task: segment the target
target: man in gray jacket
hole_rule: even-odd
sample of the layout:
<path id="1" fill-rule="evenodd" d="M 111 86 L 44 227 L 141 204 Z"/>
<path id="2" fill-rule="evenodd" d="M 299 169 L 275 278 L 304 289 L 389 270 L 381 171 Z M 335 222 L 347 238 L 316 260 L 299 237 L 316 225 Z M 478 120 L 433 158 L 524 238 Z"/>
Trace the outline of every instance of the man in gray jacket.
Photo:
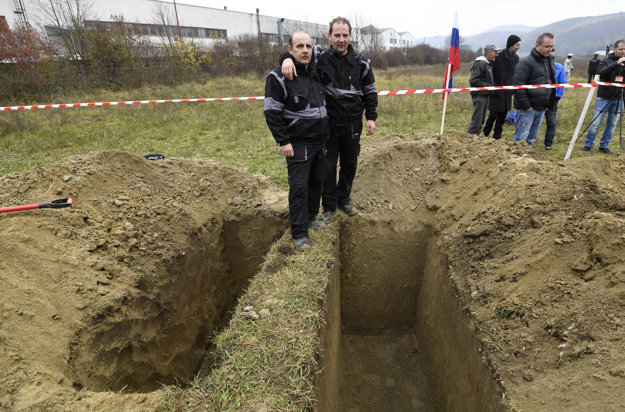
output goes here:
<path id="1" fill-rule="evenodd" d="M 494 80 L 492 64 L 497 56 L 497 48 L 493 45 L 488 45 L 484 47 L 484 55 L 475 59 L 471 68 L 470 87 L 486 87 L 494 85 Z M 472 91 L 471 95 L 474 109 L 470 125 L 467 133 L 479 135 L 481 131 L 485 118 L 486 112 L 488 105 L 488 96 L 491 91 Z"/>

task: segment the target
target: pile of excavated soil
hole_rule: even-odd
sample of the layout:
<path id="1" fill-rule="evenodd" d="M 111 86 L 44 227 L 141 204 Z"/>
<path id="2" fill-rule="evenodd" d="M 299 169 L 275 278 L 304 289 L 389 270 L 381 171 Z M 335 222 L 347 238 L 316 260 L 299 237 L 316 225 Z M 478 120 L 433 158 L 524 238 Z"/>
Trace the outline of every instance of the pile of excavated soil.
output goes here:
<path id="1" fill-rule="evenodd" d="M 458 132 L 435 139 L 419 136 L 402 136 L 377 144 L 374 150 L 364 151 L 362 165 L 354 189 L 356 202 L 367 214 L 393 221 L 424 202 L 428 210 L 433 213 L 432 224 L 447 247 L 450 279 L 458 298 L 459 306 L 474 323 L 485 361 L 490 364 L 507 405 L 518 410 L 576 410 L 611 411 L 622 410 L 625 404 L 625 266 L 625 160 L 622 156 L 581 158 L 568 161 L 553 161 L 533 151 L 523 144 L 473 137 Z M 423 167 L 429 163 L 428 140 L 438 162 L 436 169 Z M 413 180 L 419 175 L 425 187 L 409 187 L 405 183 Z M 405 151 L 411 151 L 418 160 L 412 164 L 406 161 Z"/>
<path id="2" fill-rule="evenodd" d="M 207 160 L 169 159 L 152 161 L 118 152 L 97 152 L 0 178 L 0 207 L 73 196 L 75 206 L 59 210 L 46 209 L 0 214 L 0 381 L 0 407 L 19 409 L 68 409 L 135 410 L 150 409 L 159 404 L 162 395 L 153 382 L 170 383 L 172 376 L 187 375 L 199 369 L 198 359 L 211 343 L 197 338 L 224 324 L 225 313 L 197 315 L 197 307 L 186 308 L 185 296 L 193 295 L 195 286 L 171 285 L 181 297 L 173 304 L 170 297 L 154 296 L 155 284 L 171 281 L 172 267 L 179 278 L 203 261 L 217 265 L 207 273 L 234 272 L 249 275 L 259 261 L 239 262 L 247 256 L 257 256 L 286 229 L 286 194 L 261 177 L 251 176 Z M 437 237 L 441 238 L 448 254 L 450 282 L 467 317 L 474 323 L 484 361 L 488 364 L 508 406 L 521 410 L 620 410 L 625 403 L 625 342 L 623 334 L 625 295 L 625 258 L 622 253 L 625 240 L 625 162 L 622 157 L 586 157 L 565 162 L 549 160 L 524 145 L 454 133 L 438 137 L 415 135 L 365 141 L 352 197 L 363 218 L 397 224 L 409 213 L 421 213 L 425 204 Z M 245 275 L 232 280 L 228 293 L 209 289 L 207 300 L 226 300 L 245 288 Z M 185 335 L 186 321 L 197 318 L 195 334 L 171 342 L 161 337 Z M 115 326 L 120 306 L 134 317 Z M 177 322 L 163 321 L 162 315 L 182 309 Z M 185 256 L 193 244 L 197 256 Z"/>
<path id="3" fill-rule="evenodd" d="M 159 403 L 159 393 L 149 393 L 164 384 L 186 381 L 197 372 L 205 358 L 213 331 L 223 326 L 237 294 L 241 293 L 273 241 L 285 233 L 287 210 L 287 196 L 264 177 L 252 176 L 208 160 L 170 159 L 152 161 L 120 152 L 108 151 L 70 158 L 22 174 L 14 173 L 0 178 L 0 204 L 4 206 L 35 203 L 72 196 L 75 205 L 64 209 L 46 209 L 0 214 L 0 371 L 0 409 L 35 410 L 146 410 Z"/>

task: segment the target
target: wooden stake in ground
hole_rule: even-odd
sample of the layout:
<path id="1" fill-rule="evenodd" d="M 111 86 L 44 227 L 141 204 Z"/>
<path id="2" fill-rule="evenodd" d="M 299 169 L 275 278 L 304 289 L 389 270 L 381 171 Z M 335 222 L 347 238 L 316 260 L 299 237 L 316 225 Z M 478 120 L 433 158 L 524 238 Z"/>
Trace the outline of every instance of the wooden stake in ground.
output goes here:
<path id="1" fill-rule="evenodd" d="M 579 119 L 573 136 L 570 143 L 566 154 L 564 160 L 568 160 L 572 153 L 575 144 L 578 138 L 579 133 L 583 124 L 584 119 L 586 116 L 588 109 L 593 97 L 596 87 L 592 87 L 589 92 L 583 109 Z M 594 82 L 599 81 L 599 76 L 595 74 Z"/>

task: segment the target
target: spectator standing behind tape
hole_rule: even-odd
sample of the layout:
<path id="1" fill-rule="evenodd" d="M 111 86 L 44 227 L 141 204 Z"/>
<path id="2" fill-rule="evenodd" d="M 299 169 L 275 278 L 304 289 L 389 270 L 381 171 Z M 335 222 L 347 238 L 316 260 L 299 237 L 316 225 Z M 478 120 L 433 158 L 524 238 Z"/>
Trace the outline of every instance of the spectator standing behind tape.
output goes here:
<path id="1" fill-rule="evenodd" d="M 476 58 L 471 66 L 470 87 L 489 87 L 494 85 L 494 77 L 492 64 L 495 60 L 497 56 L 497 48 L 493 44 L 484 46 L 484 55 Z M 483 126 L 488 105 L 490 91 L 471 91 L 471 96 L 473 104 L 473 113 L 470 125 L 467 133 L 479 135 Z"/>
<path id="2" fill-rule="evenodd" d="M 612 154 L 608 147 L 623 107 L 623 89 L 619 87 L 609 86 L 599 86 L 598 88 L 593 119 L 588 131 L 585 141 L 585 146 L 581 149 L 584 151 L 590 151 L 595 140 L 599 128 L 606 113 L 608 114 L 607 123 L 601 138 L 599 145 L 599 151 L 608 154 Z M 614 50 L 604 60 L 599 63 L 597 74 L 599 74 L 601 82 L 620 83 L 624 83 L 625 71 L 625 39 L 619 39 L 614 44 Z"/>
<path id="3" fill-rule="evenodd" d="M 531 147 L 536 141 L 546 108 L 555 101 L 555 89 L 539 88 L 535 89 L 518 89 L 514 91 L 514 105 L 517 110 L 515 121 L 515 130 L 513 141 L 524 141 Z M 550 33 L 542 33 L 536 40 L 535 48 L 531 50 L 530 55 L 520 60 L 516 67 L 513 81 L 515 85 L 528 85 L 551 84 L 555 83 L 555 67 L 550 56 L 550 52 L 554 44 L 554 36 Z"/>
<path id="4" fill-rule="evenodd" d="M 545 139 L 544 140 L 545 150 L 551 150 L 552 148 L 556 130 L 557 117 L 558 103 L 564 93 L 564 88 L 557 88 L 555 92 L 555 99 L 554 104 L 547 108 L 545 113 L 546 125 Z M 561 84 L 566 83 L 566 78 L 564 68 L 564 66 L 556 62 L 555 61 L 555 48 L 552 48 L 550 54 L 555 66 L 555 77 L 556 83 Z"/>
<path id="5" fill-rule="evenodd" d="M 599 61 L 599 56 L 596 52 L 593 57 L 588 63 L 588 78 L 587 83 L 593 82 L 592 81 L 594 77 L 597 72 L 597 70 L 600 60 Z"/>
<path id="6" fill-rule="evenodd" d="M 515 35 L 510 35 L 507 40 L 505 49 L 499 51 L 496 59 L 493 64 L 494 84 L 496 86 L 513 85 L 514 70 L 519 60 L 518 51 L 521 45 L 521 38 Z M 493 138 L 497 140 L 502 138 L 502 127 L 505 122 L 507 114 L 512 109 L 512 90 L 506 90 L 504 91 L 495 91 L 489 97 L 489 115 L 485 123 L 483 131 L 484 135 L 488 137 L 494 124 Z"/>
<path id="7" fill-rule="evenodd" d="M 566 83 L 570 82 L 571 75 L 574 69 L 572 60 L 573 54 L 568 54 L 567 57 L 564 62 L 564 68 L 566 79 Z"/>

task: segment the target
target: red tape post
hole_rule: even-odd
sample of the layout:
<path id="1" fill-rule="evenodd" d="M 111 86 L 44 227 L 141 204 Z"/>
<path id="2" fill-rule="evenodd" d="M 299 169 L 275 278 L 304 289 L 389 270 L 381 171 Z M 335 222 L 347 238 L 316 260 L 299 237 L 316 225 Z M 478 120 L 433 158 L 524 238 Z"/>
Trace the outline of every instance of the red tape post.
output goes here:
<path id="1" fill-rule="evenodd" d="M 30 110 L 41 109 L 71 108 L 84 107 L 118 106 L 147 104 L 168 103 L 207 102 L 222 101 L 233 101 L 264 100 L 264 96 L 256 96 L 254 97 L 234 97 L 212 98 L 186 99 L 144 100 L 131 101 L 80 103 L 57 104 L 10 106 L 0 107 L 0 111 Z M 588 88 L 600 85 L 606 86 L 625 87 L 623 83 L 595 82 L 590 83 L 573 83 L 559 84 L 525 85 L 502 86 L 480 87 L 429 89 L 399 90 L 379 91 L 378 96 L 397 95 L 408 95 L 425 94 L 448 93 L 479 91 L 505 90 L 526 89 L 557 88 Z"/>

